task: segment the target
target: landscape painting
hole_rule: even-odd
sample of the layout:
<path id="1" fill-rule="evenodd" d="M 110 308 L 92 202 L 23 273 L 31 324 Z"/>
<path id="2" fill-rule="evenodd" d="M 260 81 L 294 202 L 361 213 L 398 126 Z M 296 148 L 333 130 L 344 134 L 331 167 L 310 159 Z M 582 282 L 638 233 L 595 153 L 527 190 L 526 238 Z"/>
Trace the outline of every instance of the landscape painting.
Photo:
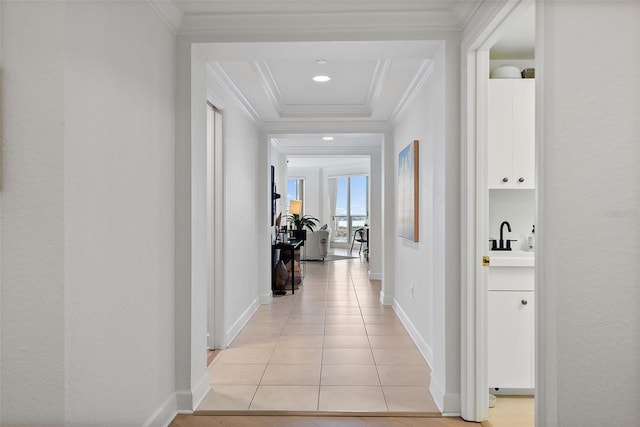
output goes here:
<path id="1" fill-rule="evenodd" d="M 417 242 L 419 241 L 419 157 L 419 141 L 415 140 L 399 153 L 398 176 L 398 193 L 397 208 L 398 234 L 402 237 Z"/>

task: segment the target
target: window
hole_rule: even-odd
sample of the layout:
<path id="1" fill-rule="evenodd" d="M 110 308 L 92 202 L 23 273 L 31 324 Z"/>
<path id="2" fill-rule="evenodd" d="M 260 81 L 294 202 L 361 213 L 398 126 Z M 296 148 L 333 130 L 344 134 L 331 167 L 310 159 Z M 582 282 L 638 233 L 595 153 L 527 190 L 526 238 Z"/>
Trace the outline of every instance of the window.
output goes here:
<path id="1" fill-rule="evenodd" d="M 334 192 L 335 190 L 335 207 L 333 219 L 333 227 L 334 232 L 332 234 L 334 242 L 350 243 L 355 230 L 362 227 L 367 223 L 368 215 L 368 175 L 355 175 L 353 176 L 331 178 L 335 180 Z"/>
<path id="2" fill-rule="evenodd" d="M 287 192 L 286 205 L 285 209 L 288 215 L 288 211 L 290 204 L 290 200 L 299 200 L 303 201 L 302 211 L 304 214 L 304 179 L 287 179 Z"/>

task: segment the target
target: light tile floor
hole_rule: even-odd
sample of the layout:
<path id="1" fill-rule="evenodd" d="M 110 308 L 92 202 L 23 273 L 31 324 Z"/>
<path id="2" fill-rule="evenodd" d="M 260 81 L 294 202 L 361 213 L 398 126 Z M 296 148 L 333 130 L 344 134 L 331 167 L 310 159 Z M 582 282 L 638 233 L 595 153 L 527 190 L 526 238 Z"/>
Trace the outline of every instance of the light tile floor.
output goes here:
<path id="1" fill-rule="evenodd" d="M 381 412 L 402 412 L 440 414 L 429 392 L 431 370 L 391 308 L 379 302 L 380 282 L 368 280 L 367 263 L 362 258 L 326 262 L 306 262 L 304 284 L 296 293 L 274 298 L 272 304 L 261 306 L 229 348 L 221 351 L 209 367 L 211 390 L 199 407 L 198 412 L 236 411 Z"/>

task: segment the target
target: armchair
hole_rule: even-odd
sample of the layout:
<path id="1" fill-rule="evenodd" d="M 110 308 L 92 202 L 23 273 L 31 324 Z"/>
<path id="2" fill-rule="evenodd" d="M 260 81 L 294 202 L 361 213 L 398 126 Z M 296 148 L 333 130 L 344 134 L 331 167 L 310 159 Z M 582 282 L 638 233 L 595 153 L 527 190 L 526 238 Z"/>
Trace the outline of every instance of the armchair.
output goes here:
<path id="1" fill-rule="evenodd" d="M 329 230 L 317 230 L 312 232 L 307 232 L 307 238 L 304 245 L 305 251 L 305 256 L 306 260 L 324 260 L 326 258 L 330 242 L 329 240 L 330 232 Z"/>

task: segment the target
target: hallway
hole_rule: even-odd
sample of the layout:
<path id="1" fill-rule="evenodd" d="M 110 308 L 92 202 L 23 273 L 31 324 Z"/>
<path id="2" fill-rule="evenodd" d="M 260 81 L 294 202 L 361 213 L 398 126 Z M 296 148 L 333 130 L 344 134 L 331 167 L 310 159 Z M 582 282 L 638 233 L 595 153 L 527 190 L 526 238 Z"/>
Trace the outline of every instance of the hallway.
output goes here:
<path id="1" fill-rule="evenodd" d="M 380 282 L 368 280 L 367 265 L 363 258 L 304 263 L 306 270 L 303 286 L 294 294 L 274 298 L 273 304 L 261 306 L 229 348 L 221 351 L 209 367 L 211 390 L 198 409 L 198 413 L 221 413 L 225 411 L 252 411 L 408 413 L 439 416 L 439 412 L 429 392 L 430 369 L 392 309 L 379 303 Z"/>

